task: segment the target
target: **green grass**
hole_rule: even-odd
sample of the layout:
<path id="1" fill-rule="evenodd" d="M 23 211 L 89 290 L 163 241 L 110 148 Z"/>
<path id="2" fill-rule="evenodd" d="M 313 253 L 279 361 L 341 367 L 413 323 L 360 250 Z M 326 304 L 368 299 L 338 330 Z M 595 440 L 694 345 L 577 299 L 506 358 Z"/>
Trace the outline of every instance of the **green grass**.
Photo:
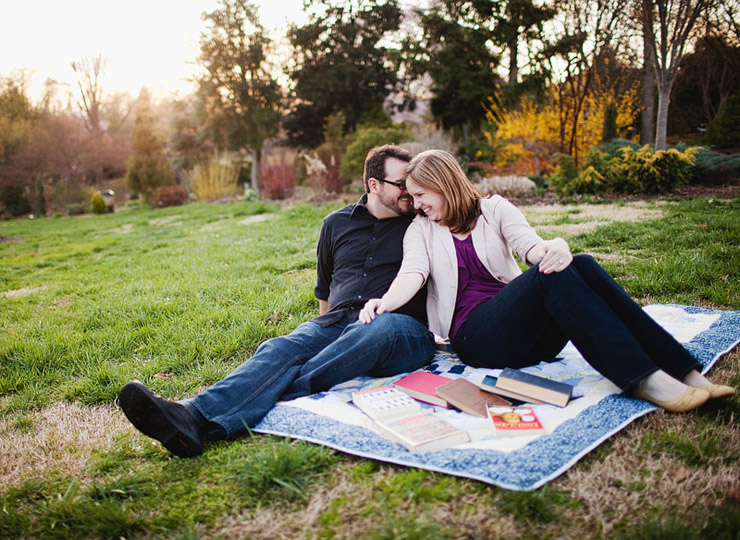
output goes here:
<path id="1" fill-rule="evenodd" d="M 210 444 L 202 457 L 180 460 L 133 431 L 121 434 L 110 446 L 93 450 L 81 474 L 57 469 L 30 475 L 23 482 L 0 493 L 0 538 L 216 538 L 271 537 L 269 525 L 277 520 L 285 537 L 326 538 L 672 538 L 740 538 L 740 513 L 727 490 L 695 492 L 688 479 L 677 491 L 655 494 L 658 484 L 672 473 L 660 467 L 687 467 L 696 475 L 737 468 L 740 453 L 734 433 L 740 400 L 736 397 L 681 417 L 683 429 L 668 430 L 652 414 L 602 445 L 574 467 L 598 480 L 617 459 L 636 459 L 638 464 L 613 483 L 620 491 L 607 511 L 596 517 L 590 513 L 589 485 L 580 485 L 567 474 L 533 493 L 517 493 L 458 478 L 341 455 L 324 447 L 267 436 L 246 436 L 235 441 Z M 256 202 L 215 205 L 195 204 L 161 210 L 131 208 L 112 215 L 0 222 L 0 292 L 35 290 L 26 294 L 0 296 L 0 410 L 7 434 L 35 434 L 34 412 L 55 402 L 76 402 L 91 406 L 112 403 L 121 385 L 137 377 L 168 398 L 184 398 L 222 377 L 248 358 L 262 340 L 286 333 L 319 311 L 313 294 L 316 241 L 323 216 L 338 205 L 319 207 L 300 205 L 286 211 Z M 699 200 L 667 202 L 665 217 L 639 223 L 616 223 L 569 239 L 574 251 L 617 255 L 604 265 L 640 302 L 684 303 L 740 310 L 740 201 Z M 552 217 L 551 225 L 579 223 L 579 210 Z M 615 451 L 620 436 L 634 438 L 627 456 Z M 623 512 L 635 497 L 649 496 L 642 509 Z M 243 225 L 244 218 L 261 213 L 274 214 L 267 220 Z M 731 384 L 740 385 L 739 373 L 729 373 Z"/>

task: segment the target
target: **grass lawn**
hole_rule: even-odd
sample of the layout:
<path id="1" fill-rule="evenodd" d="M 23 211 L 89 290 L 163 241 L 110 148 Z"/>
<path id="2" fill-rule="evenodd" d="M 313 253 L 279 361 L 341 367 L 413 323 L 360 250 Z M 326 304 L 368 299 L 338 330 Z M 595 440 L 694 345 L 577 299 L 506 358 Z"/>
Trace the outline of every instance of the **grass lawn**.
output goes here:
<path id="1" fill-rule="evenodd" d="M 739 397 L 712 403 L 683 416 L 658 412 L 643 417 L 590 453 L 567 473 L 532 493 L 511 492 L 472 481 L 348 456 L 317 445 L 258 435 L 209 445 L 203 457 L 180 460 L 134 430 L 113 403 L 119 388 L 137 377 L 165 397 L 178 398 L 196 393 L 246 360 L 262 340 L 286 333 L 319 311 L 313 292 L 316 242 L 322 217 L 342 203 L 318 207 L 300 205 L 284 210 L 266 204 L 241 202 L 226 204 L 195 204 L 159 210 L 132 206 L 113 215 L 54 218 L 0 222 L 0 538 L 262 538 L 445 539 L 614 538 L 645 539 L 740 538 L 740 431 L 734 425 L 740 411 Z M 677 303 L 740 310 L 740 200 L 699 199 L 573 206 L 533 206 L 522 209 L 545 237 L 566 236 L 575 252 L 591 252 L 640 303 Z M 740 387 L 740 354 L 737 349 L 718 362 L 710 375 L 716 380 Z"/>

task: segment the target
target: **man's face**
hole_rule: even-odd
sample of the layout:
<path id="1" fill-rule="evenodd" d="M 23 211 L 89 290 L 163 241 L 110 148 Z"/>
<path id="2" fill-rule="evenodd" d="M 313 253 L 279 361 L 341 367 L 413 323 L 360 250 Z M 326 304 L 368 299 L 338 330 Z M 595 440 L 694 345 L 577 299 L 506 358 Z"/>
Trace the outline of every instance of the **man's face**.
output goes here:
<path id="1" fill-rule="evenodd" d="M 398 215 L 409 215 L 413 213 L 413 200 L 407 191 L 387 182 L 403 182 L 405 170 L 408 164 L 401 160 L 392 157 L 388 157 L 385 163 L 386 182 L 379 181 L 378 198 L 379 202 L 385 207 Z"/>

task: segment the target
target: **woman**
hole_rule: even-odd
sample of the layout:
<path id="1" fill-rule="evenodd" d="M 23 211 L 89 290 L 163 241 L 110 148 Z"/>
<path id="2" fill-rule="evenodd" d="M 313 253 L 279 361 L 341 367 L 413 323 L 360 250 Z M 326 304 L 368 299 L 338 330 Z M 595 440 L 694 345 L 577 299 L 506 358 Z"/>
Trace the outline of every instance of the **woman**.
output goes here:
<path id="1" fill-rule="evenodd" d="M 430 330 L 449 340 L 461 360 L 472 367 L 521 368 L 555 357 L 570 339 L 592 367 L 621 388 L 670 411 L 688 411 L 713 398 L 734 394 L 733 387 L 712 384 L 698 371 L 701 365 L 672 337 L 650 318 L 589 255 L 572 255 L 565 239 L 544 240 L 535 232 L 518 209 L 498 195 L 485 200 L 468 179 L 453 156 L 443 151 L 431 150 L 414 157 L 406 172 L 406 188 L 414 200 L 414 208 L 420 213 L 405 233 L 403 266 L 384 297 L 366 302 L 359 319 L 368 324 L 377 314 L 393 310 L 406 303 L 428 280 L 427 308 Z M 511 251 L 532 267 L 522 274 Z"/>

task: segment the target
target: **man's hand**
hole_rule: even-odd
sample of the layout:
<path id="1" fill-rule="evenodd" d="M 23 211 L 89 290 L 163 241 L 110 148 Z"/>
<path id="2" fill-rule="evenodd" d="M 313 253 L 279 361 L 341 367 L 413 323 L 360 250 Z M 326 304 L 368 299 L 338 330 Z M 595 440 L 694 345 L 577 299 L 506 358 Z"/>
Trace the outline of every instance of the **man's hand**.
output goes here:
<path id="1" fill-rule="evenodd" d="M 538 244 L 528 253 L 527 258 L 531 264 L 535 264 L 539 262 L 539 271 L 546 274 L 563 271 L 569 266 L 573 258 L 568 244 L 563 238 L 554 238 L 556 239 L 544 241 Z"/>

